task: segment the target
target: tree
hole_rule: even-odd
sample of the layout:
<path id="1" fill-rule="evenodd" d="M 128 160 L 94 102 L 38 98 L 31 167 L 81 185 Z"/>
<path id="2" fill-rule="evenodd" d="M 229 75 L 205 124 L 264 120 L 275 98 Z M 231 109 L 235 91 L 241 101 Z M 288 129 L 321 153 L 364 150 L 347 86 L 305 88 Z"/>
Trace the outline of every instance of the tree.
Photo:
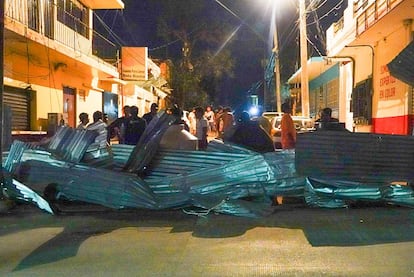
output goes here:
<path id="1" fill-rule="evenodd" d="M 221 11 L 213 8 L 217 6 L 209 6 L 209 3 L 203 0 L 194 0 L 190 1 L 184 0 L 158 0 L 158 7 L 160 14 L 158 21 L 158 34 L 164 40 L 166 44 L 173 42 L 169 48 L 169 58 L 173 61 L 172 76 L 173 78 L 172 83 L 174 100 L 183 108 L 187 109 L 197 105 L 201 105 L 205 106 L 213 101 L 217 92 L 218 85 L 225 76 L 231 76 L 233 72 L 234 62 L 229 51 L 221 46 L 225 44 L 228 33 L 231 33 L 229 23 L 224 20 L 225 17 L 217 14 Z M 214 17 L 212 15 L 214 9 Z"/>

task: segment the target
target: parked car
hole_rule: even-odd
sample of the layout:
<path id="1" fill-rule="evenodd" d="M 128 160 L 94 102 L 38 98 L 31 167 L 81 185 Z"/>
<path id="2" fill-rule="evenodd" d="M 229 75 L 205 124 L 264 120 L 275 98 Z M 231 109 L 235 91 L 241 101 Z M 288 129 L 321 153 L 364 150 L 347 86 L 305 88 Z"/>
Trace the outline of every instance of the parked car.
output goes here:
<path id="1" fill-rule="evenodd" d="M 314 121 L 312 118 L 301 116 L 292 116 L 292 117 L 297 133 L 301 133 L 305 132 L 314 131 L 315 129 L 314 125 Z M 281 148 L 281 123 L 282 115 L 278 115 L 273 117 L 270 121 L 272 126 L 271 135 L 273 141 L 274 141 L 276 149 L 277 148 Z"/>
<path id="2" fill-rule="evenodd" d="M 283 112 L 264 112 L 263 111 L 262 116 L 266 118 L 270 121 L 275 117 L 279 116 L 281 117 L 283 116 Z"/>

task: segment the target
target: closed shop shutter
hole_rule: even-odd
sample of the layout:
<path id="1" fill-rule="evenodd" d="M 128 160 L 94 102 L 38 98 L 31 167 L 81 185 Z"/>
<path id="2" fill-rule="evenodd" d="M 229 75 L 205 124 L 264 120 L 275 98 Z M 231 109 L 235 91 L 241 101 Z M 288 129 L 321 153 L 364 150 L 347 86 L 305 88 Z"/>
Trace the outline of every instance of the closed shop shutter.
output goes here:
<path id="1" fill-rule="evenodd" d="M 4 104 L 10 107 L 12 115 L 11 121 L 11 126 L 12 130 L 26 131 L 30 130 L 29 117 L 30 111 L 29 98 L 29 94 L 27 90 L 22 89 L 8 86 L 4 86 L 4 91 L 3 98 Z"/>

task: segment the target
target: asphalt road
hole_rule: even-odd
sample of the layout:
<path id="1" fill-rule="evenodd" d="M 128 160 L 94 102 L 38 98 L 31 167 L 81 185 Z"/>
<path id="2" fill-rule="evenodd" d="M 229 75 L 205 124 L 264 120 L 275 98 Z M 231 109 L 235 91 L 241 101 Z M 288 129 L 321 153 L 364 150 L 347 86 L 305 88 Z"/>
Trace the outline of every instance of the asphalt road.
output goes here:
<path id="1" fill-rule="evenodd" d="M 255 219 L 213 214 L 202 217 L 187 214 L 181 210 L 167 211 L 151 211 L 139 210 L 115 211 L 89 206 L 71 206 L 67 213 L 57 216 L 51 216 L 31 206 L 21 205 L 6 213 L 0 213 L 0 276 L 377 276 L 414 276 L 414 209 L 390 206 L 368 206 L 334 210 L 310 208 L 303 205 L 284 204 L 276 207 L 274 213 L 268 217 Z"/>

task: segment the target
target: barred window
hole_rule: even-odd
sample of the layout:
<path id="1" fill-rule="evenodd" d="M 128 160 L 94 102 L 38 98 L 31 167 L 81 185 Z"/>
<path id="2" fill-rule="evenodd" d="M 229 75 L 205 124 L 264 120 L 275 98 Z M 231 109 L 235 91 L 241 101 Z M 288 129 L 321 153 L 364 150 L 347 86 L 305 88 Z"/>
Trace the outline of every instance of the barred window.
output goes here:
<path id="1" fill-rule="evenodd" d="M 355 121 L 360 123 L 371 124 L 372 116 L 372 79 L 370 78 L 356 85 L 353 91 L 352 96 L 352 108 L 353 116 Z"/>

